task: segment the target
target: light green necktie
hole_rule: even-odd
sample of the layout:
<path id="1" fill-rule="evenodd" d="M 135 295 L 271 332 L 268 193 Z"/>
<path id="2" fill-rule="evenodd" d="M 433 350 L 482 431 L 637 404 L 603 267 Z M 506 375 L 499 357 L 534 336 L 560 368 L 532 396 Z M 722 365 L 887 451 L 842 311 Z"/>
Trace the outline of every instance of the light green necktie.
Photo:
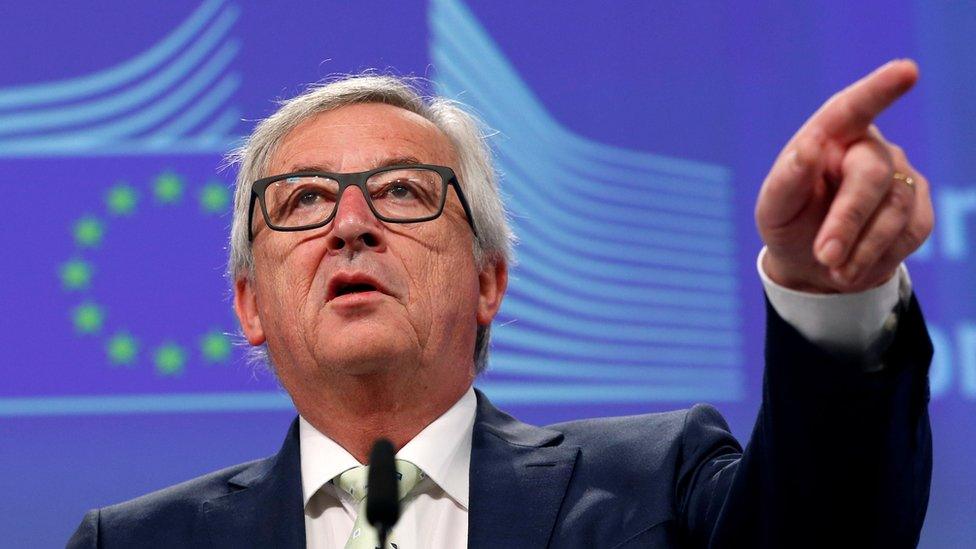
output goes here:
<path id="1" fill-rule="evenodd" d="M 352 496 L 357 502 L 358 511 L 353 529 L 345 545 L 345 549 L 375 549 L 379 547 L 378 535 L 373 527 L 367 522 L 365 507 L 365 499 L 367 491 L 368 466 L 361 465 L 345 471 L 333 479 L 333 483 Z M 399 499 L 402 501 L 426 475 L 415 465 L 408 461 L 397 459 L 395 463 L 397 474 Z M 395 548 L 392 537 L 387 539 L 387 549 Z"/>

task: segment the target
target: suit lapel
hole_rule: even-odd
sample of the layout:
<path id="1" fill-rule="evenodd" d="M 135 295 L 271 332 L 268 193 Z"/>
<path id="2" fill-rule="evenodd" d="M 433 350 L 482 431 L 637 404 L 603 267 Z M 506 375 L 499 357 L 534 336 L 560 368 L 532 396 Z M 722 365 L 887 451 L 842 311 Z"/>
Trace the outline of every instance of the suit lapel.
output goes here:
<path id="1" fill-rule="evenodd" d="M 233 492 L 205 502 L 203 507 L 209 529 L 211 544 L 216 547 L 275 547 L 297 549 L 305 547 L 304 515 L 301 480 L 298 423 L 297 417 L 290 428 L 280 451 L 273 457 L 257 462 L 228 480 Z"/>
<path id="2" fill-rule="evenodd" d="M 472 440 L 470 481 L 468 546 L 473 549 L 486 547 L 537 548 L 548 545 L 559 510 L 574 468 L 579 448 L 564 443 L 562 434 L 552 430 L 527 425 L 496 409 L 481 392 L 476 390 L 478 406 Z"/>

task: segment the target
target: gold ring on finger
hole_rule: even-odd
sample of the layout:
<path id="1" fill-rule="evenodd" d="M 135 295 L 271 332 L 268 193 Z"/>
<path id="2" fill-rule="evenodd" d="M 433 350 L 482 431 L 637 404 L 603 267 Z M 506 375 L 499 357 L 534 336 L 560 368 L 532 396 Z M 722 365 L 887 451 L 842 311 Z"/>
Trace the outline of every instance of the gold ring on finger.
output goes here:
<path id="1" fill-rule="evenodd" d="M 902 181 L 910 187 L 914 193 L 915 189 L 915 182 L 914 178 L 906 174 L 901 172 L 895 171 L 892 176 L 893 180 Z"/>

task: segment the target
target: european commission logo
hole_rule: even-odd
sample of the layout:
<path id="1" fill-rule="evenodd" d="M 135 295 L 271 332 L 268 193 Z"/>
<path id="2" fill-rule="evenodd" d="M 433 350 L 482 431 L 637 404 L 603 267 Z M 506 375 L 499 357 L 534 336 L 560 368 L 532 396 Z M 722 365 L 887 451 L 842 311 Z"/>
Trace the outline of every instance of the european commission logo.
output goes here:
<path id="1" fill-rule="evenodd" d="M 497 402 L 505 404 L 581 404 L 742 399 L 744 391 L 732 213 L 733 191 L 730 172 L 723 167 L 608 146 L 573 134 L 551 117 L 470 11 L 457 0 L 432 0 L 429 11 L 430 51 L 437 93 L 470 104 L 499 135 L 493 145 L 519 244 L 519 260 L 495 328 L 488 372 L 477 384 Z M 123 64 L 70 80 L 0 89 L 0 154 L 9 157 L 139 155 L 159 157 L 193 154 L 222 155 L 240 138 L 239 116 L 233 97 L 248 69 L 231 70 L 240 47 L 232 32 L 240 10 L 219 0 L 207 0 L 161 41 Z M 89 214 L 92 205 L 80 206 L 71 231 L 76 253 L 60 260 L 56 281 L 68 295 L 83 296 L 67 317 L 50 321 L 63 329 L 65 345 L 99 345 L 103 362 L 83 365 L 95 376 L 121 367 L 150 368 L 156 372 L 150 394 L 106 386 L 111 395 L 0 398 L 0 415 L 11 415 L 289 409 L 292 403 L 281 392 L 185 392 L 186 382 L 209 365 L 234 359 L 226 333 L 237 331 L 233 323 L 168 339 L 133 320 L 122 332 L 105 327 L 105 309 L 89 285 L 102 267 L 85 257 L 86 250 L 99 246 L 108 225 L 120 226 L 143 209 L 194 204 L 200 215 L 227 213 L 228 189 L 216 182 L 188 187 L 178 172 L 171 169 L 139 183 L 106 185 L 101 214 Z"/>
<path id="2" fill-rule="evenodd" d="M 220 232 L 222 224 L 210 221 L 227 216 L 231 200 L 230 191 L 223 183 L 213 181 L 191 187 L 178 172 L 166 170 L 140 185 L 120 181 L 107 189 L 101 208 L 88 208 L 94 212 L 79 216 L 73 224 L 71 232 L 74 248 L 71 258 L 60 265 L 59 274 L 62 290 L 77 301 L 69 310 L 70 321 L 76 335 L 102 342 L 108 366 L 131 368 L 147 362 L 160 377 L 180 376 L 193 356 L 208 364 L 224 363 L 231 359 L 232 347 L 227 328 L 218 326 L 199 334 L 186 334 L 185 341 L 155 334 L 140 328 L 139 315 L 130 313 L 130 318 L 121 318 L 115 330 L 106 330 L 106 307 L 98 294 L 93 289 L 96 273 L 110 271 L 111 264 L 100 264 L 90 257 L 113 234 L 138 232 L 147 217 L 143 212 L 150 210 L 163 210 L 174 220 L 180 212 L 198 229 L 209 223 L 209 232 Z M 179 210 L 195 210 L 197 215 L 193 216 Z M 120 290 L 102 285 L 102 290 Z"/>
<path id="3" fill-rule="evenodd" d="M 519 261 L 493 335 L 494 347 L 487 378 L 479 385 L 497 401 L 528 403 L 567 402 L 727 401 L 740 399 L 744 392 L 733 226 L 733 190 L 729 171 L 722 167 L 612 147 L 576 136 L 553 119 L 469 10 L 458 0 L 433 0 L 430 9 L 431 55 L 438 92 L 473 106 L 499 135 L 493 145 L 519 242 Z"/>
<path id="4" fill-rule="evenodd" d="M 241 84 L 241 75 L 230 67 L 241 46 L 231 35 L 240 10 L 220 0 L 207 0 L 182 23 L 158 43 L 121 64 L 73 79 L 9 87 L 0 89 L 0 156 L 9 157 L 200 153 L 223 153 L 238 136 L 240 114 L 232 103 L 232 96 Z"/>

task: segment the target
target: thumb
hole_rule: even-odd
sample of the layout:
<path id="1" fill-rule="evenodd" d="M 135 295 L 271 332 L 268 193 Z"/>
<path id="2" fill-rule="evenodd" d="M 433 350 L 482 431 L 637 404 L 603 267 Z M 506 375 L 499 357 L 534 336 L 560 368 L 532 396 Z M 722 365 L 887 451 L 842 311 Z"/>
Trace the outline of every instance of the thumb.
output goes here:
<path id="1" fill-rule="evenodd" d="M 822 174 L 823 138 L 819 131 L 812 131 L 799 135 L 791 145 L 787 147 L 777 160 L 763 184 L 759 194 L 756 209 L 756 224 L 761 229 L 776 229 L 787 225 L 801 213 L 810 199 L 814 189 L 814 184 Z"/>

